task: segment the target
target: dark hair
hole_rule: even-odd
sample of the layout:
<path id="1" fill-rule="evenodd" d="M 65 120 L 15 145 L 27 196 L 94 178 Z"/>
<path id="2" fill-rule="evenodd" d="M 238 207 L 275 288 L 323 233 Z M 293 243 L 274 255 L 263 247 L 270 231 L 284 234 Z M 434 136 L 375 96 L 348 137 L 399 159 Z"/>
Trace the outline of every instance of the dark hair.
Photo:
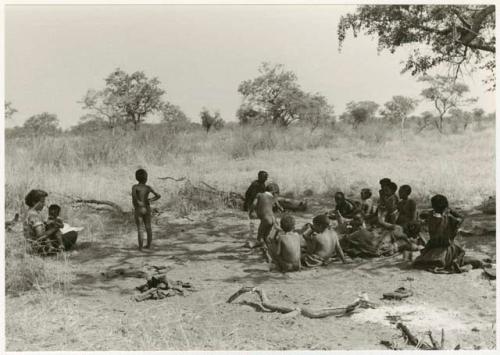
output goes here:
<path id="1" fill-rule="evenodd" d="M 273 193 L 279 194 L 279 187 L 276 183 L 270 182 L 266 187 L 266 191 Z"/>
<path id="2" fill-rule="evenodd" d="M 326 214 L 320 214 L 322 215 L 315 216 L 313 219 L 313 225 L 319 226 L 322 227 L 328 227 L 330 224 L 330 220 Z"/>
<path id="3" fill-rule="evenodd" d="M 345 196 L 343 192 L 339 191 L 335 193 L 335 197 L 338 197 L 336 196 L 340 197 L 345 198 Z"/>
<path id="4" fill-rule="evenodd" d="M 34 189 L 36 190 L 32 190 L 26 195 L 25 200 L 26 205 L 31 208 L 35 206 L 41 199 L 46 197 L 49 195 L 44 190 Z"/>
<path id="5" fill-rule="evenodd" d="M 59 215 L 60 211 L 61 211 L 61 207 L 60 206 L 56 204 L 51 204 L 53 205 L 50 205 L 48 209 L 49 213 L 50 214 L 55 213 L 53 214 Z"/>
<path id="6" fill-rule="evenodd" d="M 263 179 L 267 179 L 268 175 L 269 174 L 265 171 L 259 171 L 258 174 L 258 178 L 259 180 Z"/>
<path id="7" fill-rule="evenodd" d="M 409 195 L 411 194 L 412 190 L 410 185 L 401 185 L 399 189 L 401 189 L 399 190 L 405 192 Z"/>
<path id="8" fill-rule="evenodd" d="M 448 202 L 447 198 L 443 195 L 439 194 L 435 195 L 431 198 L 431 204 L 433 209 L 438 213 L 442 213 L 448 206 Z"/>
<path id="9" fill-rule="evenodd" d="M 391 181 L 388 185 L 389 187 L 392 191 L 394 194 L 398 189 L 398 187 L 396 183 L 392 182 Z"/>
<path id="10" fill-rule="evenodd" d="M 382 186 L 387 185 L 391 183 L 391 179 L 387 178 L 382 178 L 379 182 L 380 185 Z"/>
<path id="11" fill-rule="evenodd" d="M 371 189 L 367 188 L 364 188 L 361 190 L 361 194 L 365 194 L 368 195 L 368 198 L 372 196 L 372 192 Z"/>
<path id="12" fill-rule="evenodd" d="M 135 174 L 136 180 L 140 183 L 146 183 L 147 179 L 147 172 L 143 169 L 138 169 Z"/>
<path id="13" fill-rule="evenodd" d="M 280 225 L 284 232 L 289 232 L 295 229 L 295 221 L 292 215 L 285 215 L 281 218 L 280 223 Z"/>

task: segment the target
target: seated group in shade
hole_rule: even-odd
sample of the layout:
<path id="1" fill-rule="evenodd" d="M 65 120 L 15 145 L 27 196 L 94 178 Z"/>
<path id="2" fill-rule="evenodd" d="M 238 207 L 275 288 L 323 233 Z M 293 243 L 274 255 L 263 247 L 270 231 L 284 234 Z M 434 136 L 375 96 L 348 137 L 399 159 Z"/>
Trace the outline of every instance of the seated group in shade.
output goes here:
<path id="1" fill-rule="evenodd" d="M 278 202 L 279 189 L 276 183 L 265 183 L 269 175 L 262 170 L 258 175 L 258 179 L 252 183 L 246 193 L 245 208 L 249 213 L 250 219 L 259 219 L 260 223 L 257 234 L 257 240 L 268 262 L 273 262 L 280 271 L 286 272 L 299 270 L 303 267 L 313 267 L 327 264 L 336 258 L 347 264 L 350 258 L 360 257 L 365 258 L 386 256 L 405 251 L 411 261 L 414 252 L 420 252 L 413 262 L 413 267 L 435 271 L 460 272 L 467 263 L 475 267 L 482 267 L 482 262 L 465 257 L 465 251 L 454 241 L 463 220 L 461 216 L 450 208 L 446 197 L 438 194 L 431 198 L 432 210 L 419 212 L 415 201 L 410 196 L 413 189 L 408 185 L 399 186 L 388 178 L 381 179 L 378 202 L 373 201 L 371 189 L 365 188 L 360 191 L 361 201 L 348 200 L 342 192 L 335 193 L 335 208 L 331 211 L 315 216 L 311 222 L 297 230 L 294 218 L 288 214 L 283 215 L 278 224 L 274 211 L 283 211 Z M 424 227 L 428 230 L 428 239 L 424 238 L 421 231 Z"/>

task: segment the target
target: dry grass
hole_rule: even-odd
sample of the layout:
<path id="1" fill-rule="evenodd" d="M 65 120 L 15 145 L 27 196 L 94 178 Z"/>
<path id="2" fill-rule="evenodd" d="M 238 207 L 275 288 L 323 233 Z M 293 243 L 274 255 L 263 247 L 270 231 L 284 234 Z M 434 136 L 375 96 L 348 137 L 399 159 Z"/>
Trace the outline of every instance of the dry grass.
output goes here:
<path id="1" fill-rule="evenodd" d="M 363 129 L 355 132 L 345 128 L 318 130 L 312 133 L 296 128 L 286 130 L 238 128 L 207 134 L 200 131 L 170 134 L 166 130 L 145 128 L 136 135 L 132 132 L 112 137 L 105 132 L 100 137 L 64 137 L 29 140 L 25 139 L 7 140 L 6 145 L 6 205 L 8 211 L 21 210 L 23 197 L 30 188 L 38 187 L 49 191 L 51 201 L 66 195 L 112 200 L 130 209 L 130 188 L 134 182 L 134 171 L 141 166 L 150 172 L 150 184 L 166 196 L 175 196 L 183 184 L 155 179 L 162 176 L 188 177 L 195 183 L 202 180 L 220 188 L 243 192 L 258 170 L 264 169 L 269 171 L 272 179 L 280 184 L 282 191 L 300 195 L 307 189 L 319 194 L 338 189 L 357 196 L 361 186 L 377 189 L 379 178 L 387 176 L 399 183 L 412 185 L 416 197 L 426 200 L 431 194 L 439 192 L 449 196 L 454 203 L 475 204 L 495 192 L 494 143 L 495 133 L 493 128 L 480 131 L 469 131 L 464 134 L 440 136 L 433 131 L 417 136 L 409 135 L 403 143 L 398 132 Z"/>
<path id="2" fill-rule="evenodd" d="M 155 206 L 185 215 L 196 209 L 223 207 L 223 203 L 208 196 L 192 196 L 183 183 L 156 179 L 164 176 L 187 177 L 195 184 L 202 180 L 221 189 L 243 192 L 258 170 L 267 170 L 284 192 L 298 196 L 309 190 L 316 194 L 323 194 L 338 190 L 357 197 L 362 187 L 370 187 L 376 192 L 380 177 L 389 177 L 400 184 L 411 184 L 416 198 L 426 203 L 432 194 L 443 193 L 456 205 L 477 205 L 488 196 L 495 194 L 495 132 L 493 127 L 479 131 L 470 130 L 464 134 L 439 136 L 435 131 L 416 136 L 408 135 L 405 141 L 401 140 L 397 131 L 386 130 L 380 127 L 365 127 L 355 132 L 345 127 L 328 128 L 312 132 L 295 127 L 284 130 L 238 127 L 208 134 L 201 131 L 172 133 L 166 129 L 145 127 L 140 132 L 125 132 L 112 136 L 105 132 L 98 136 L 75 137 L 71 136 L 25 139 L 7 139 L 6 144 L 6 219 L 10 219 L 16 211 L 24 212 L 23 198 L 31 188 L 41 188 L 49 192 L 48 203 L 57 203 L 63 206 L 63 219 L 87 227 L 78 240 L 92 243 L 105 229 L 99 216 L 88 211 L 70 208 L 69 196 L 110 200 L 122 206 L 124 210 L 131 210 L 130 189 L 134 182 L 134 171 L 142 166 L 150 172 L 150 184 L 164 196 Z M 41 259 L 24 253 L 22 235 L 7 236 L 6 249 L 6 285 L 8 291 L 20 291 L 36 287 L 56 287 L 64 289 L 70 277 L 67 260 Z"/>

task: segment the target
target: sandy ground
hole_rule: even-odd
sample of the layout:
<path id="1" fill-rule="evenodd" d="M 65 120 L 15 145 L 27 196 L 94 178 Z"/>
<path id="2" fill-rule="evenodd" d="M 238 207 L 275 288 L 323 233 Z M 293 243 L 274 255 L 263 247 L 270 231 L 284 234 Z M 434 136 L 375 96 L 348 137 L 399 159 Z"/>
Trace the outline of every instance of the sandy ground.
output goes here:
<path id="1" fill-rule="evenodd" d="M 496 347 L 496 281 L 487 280 L 478 269 L 465 274 L 441 275 L 409 269 L 409 264 L 401 255 L 369 260 L 356 260 L 351 264 L 332 263 L 326 267 L 287 274 L 271 271 L 259 253 L 245 248 L 244 244 L 248 239 L 248 220 L 242 211 L 212 211 L 181 218 L 166 213 L 155 218 L 153 251 L 138 252 L 133 224 L 110 218 L 106 224 L 106 232 L 99 241 L 91 243 L 80 237 L 78 249 L 70 253 L 71 266 L 77 277 L 64 293 L 32 292 L 18 296 L 6 295 L 6 346 L 9 351 L 58 350 L 165 350 L 188 349 L 223 350 L 269 350 L 302 349 L 321 350 L 386 349 L 379 341 L 391 340 L 408 349 L 393 319 L 400 319 L 418 336 L 430 329 L 437 339 L 444 327 L 447 349 L 452 349 L 459 343 L 462 349 L 492 349 Z M 350 317 L 317 319 L 258 311 L 240 301 L 257 301 L 257 295 L 247 294 L 231 304 L 225 303 L 229 296 L 242 286 L 258 286 L 264 289 L 272 301 L 286 305 L 306 305 L 313 308 L 346 306 L 364 292 L 379 306 L 374 309 L 362 309 Z M 136 271 L 146 270 L 150 265 L 169 266 L 169 278 L 191 282 L 198 290 L 188 295 L 138 303 L 134 301 L 135 288 L 145 281 Z M 495 234 L 459 238 L 469 251 L 495 258 Z M 394 290 L 401 286 L 411 289 L 415 295 L 402 301 L 381 300 L 382 293 Z M 313 214 L 297 215 L 297 227 L 309 220 Z M 109 272 L 117 269 L 126 270 L 124 274 Z"/>

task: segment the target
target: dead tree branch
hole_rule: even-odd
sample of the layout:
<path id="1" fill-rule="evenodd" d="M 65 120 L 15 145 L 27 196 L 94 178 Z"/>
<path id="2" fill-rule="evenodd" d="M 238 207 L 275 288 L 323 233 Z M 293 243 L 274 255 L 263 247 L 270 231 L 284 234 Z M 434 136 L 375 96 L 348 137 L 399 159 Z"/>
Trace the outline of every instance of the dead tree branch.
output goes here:
<path id="1" fill-rule="evenodd" d="M 248 292 L 255 293 L 259 296 L 262 306 L 262 308 L 271 311 L 286 314 L 296 311 L 302 315 L 309 318 L 323 318 L 331 316 L 335 316 L 339 317 L 351 314 L 356 308 L 375 308 L 374 304 L 364 299 L 358 299 L 351 304 L 344 307 L 328 308 L 320 309 L 316 310 L 304 307 L 290 307 L 272 303 L 267 296 L 264 290 L 254 287 L 243 287 L 228 298 L 227 303 L 231 303 L 241 295 Z"/>

